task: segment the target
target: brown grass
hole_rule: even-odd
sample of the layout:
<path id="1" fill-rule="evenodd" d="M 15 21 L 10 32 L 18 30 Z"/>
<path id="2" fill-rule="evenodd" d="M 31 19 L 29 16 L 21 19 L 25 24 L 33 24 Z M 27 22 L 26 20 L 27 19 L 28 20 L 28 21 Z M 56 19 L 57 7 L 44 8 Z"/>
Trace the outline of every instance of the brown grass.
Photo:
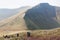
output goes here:
<path id="1" fill-rule="evenodd" d="M 55 29 L 47 30 L 36 30 L 30 31 L 31 35 L 30 40 L 60 40 L 60 27 L 59 29 Z M 11 37 L 10 39 L 13 40 L 25 40 L 23 39 L 27 40 L 28 39 L 27 34 L 28 31 L 23 32 L 18 33 L 19 35 L 19 37 L 16 36 L 17 33 L 9 35 L 7 35 Z M 1 36 L 0 40 L 4 40 L 3 36 L 2 38 Z M 12 37 L 12 36 L 13 36 L 14 37 Z"/>

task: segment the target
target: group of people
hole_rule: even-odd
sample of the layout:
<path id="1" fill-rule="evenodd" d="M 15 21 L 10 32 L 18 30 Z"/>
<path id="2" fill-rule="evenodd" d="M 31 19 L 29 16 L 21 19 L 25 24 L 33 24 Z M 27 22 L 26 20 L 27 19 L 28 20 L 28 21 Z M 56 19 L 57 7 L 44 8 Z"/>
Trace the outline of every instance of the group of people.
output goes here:
<path id="1" fill-rule="evenodd" d="M 5 38 L 10 38 L 14 36 L 5 35 L 7 36 L 2 36 Z M 30 32 L 27 32 L 27 37 L 30 37 Z M 19 37 L 19 34 L 17 34 L 16 37 Z"/>
<path id="2" fill-rule="evenodd" d="M 10 38 L 10 36 L 6 35 L 7 36 L 2 36 L 5 38 Z M 19 34 L 17 34 L 17 37 L 19 37 Z M 13 36 L 12 35 L 12 37 L 13 37 Z"/>

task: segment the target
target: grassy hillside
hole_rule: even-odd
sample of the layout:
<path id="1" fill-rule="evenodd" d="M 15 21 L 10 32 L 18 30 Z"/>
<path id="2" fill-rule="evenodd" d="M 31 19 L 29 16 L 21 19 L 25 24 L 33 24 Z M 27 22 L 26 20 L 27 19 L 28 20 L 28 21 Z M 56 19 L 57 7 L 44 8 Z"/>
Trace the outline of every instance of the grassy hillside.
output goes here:
<path id="1" fill-rule="evenodd" d="M 27 6 L 23 7 L 22 7 L 14 9 L 9 9 L 5 8 L 4 10 L 4 8 L 0 8 L 0 21 L 4 19 L 12 16 L 15 15 L 20 12 L 20 10 L 27 8 L 30 8 Z"/>
<path id="2" fill-rule="evenodd" d="M 24 8 L 20 10 L 22 12 L 17 13 L 17 14 L 10 17 L 1 21 L 0 22 L 0 35 L 3 35 L 7 33 L 15 32 L 16 31 L 27 30 L 27 28 L 25 22 L 23 18 L 25 14 L 25 12 L 30 8 Z"/>
<path id="3" fill-rule="evenodd" d="M 60 28 L 56 28 L 58 29 L 46 30 L 37 30 L 29 31 L 31 34 L 30 39 L 32 40 L 36 39 L 34 40 L 58 40 L 59 39 L 60 40 Z M 27 31 L 28 33 L 27 29 L 25 32 L 21 32 L 9 35 L 7 35 L 11 37 L 9 38 L 0 37 L 0 40 L 6 40 L 4 39 L 13 40 L 26 40 L 30 37 L 27 37 Z M 17 34 L 19 34 L 19 37 L 17 37 Z"/>

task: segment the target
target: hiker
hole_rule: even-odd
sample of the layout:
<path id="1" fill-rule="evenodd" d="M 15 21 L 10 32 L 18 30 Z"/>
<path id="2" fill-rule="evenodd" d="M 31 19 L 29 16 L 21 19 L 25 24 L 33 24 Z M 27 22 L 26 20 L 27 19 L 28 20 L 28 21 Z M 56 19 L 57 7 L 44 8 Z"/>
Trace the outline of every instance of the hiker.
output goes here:
<path id="1" fill-rule="evenodd" d="M 19 34 L 17 34 L 17 37 L 19 37 Z"/>
<path id="2" fill-rule="evenodd" d="M 6 36 L 3 35 L 4 38 L 7 38 L 7 34 Z"/>
<path id="3" fill-rule="evenodd" d="M 30 40 L 30 32 L 27 32 L 27 40 Z"/>
<path id="4" fill-rule="evenodd" d="M 27 32 L 27 37 L 30 37 L 30 32 Z"/>
<path id="5" fill-rule="evenodd" d="M 10 40 L 10 36 L 6 36 L 8 35 L 2 37 L 4 37 L 4 40 Z"/>
<path id="6" fill-rule="evenodd" d="M 10 38 L 10 36 L 7 36 L 7 38 Z"/>
<path id="7" fill-rule="evenodd" d="M 8 35 L 2 37 L 6 38 L 10 38 L 10 36 L 6 36 Z"/>

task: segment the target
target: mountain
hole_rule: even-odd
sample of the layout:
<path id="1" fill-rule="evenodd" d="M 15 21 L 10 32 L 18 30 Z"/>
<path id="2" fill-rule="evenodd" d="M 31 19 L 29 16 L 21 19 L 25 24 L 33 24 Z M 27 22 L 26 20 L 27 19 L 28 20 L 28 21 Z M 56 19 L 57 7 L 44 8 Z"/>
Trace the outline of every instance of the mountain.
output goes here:
<path id="1" fill-rule="evenodd" d="M 59 17 L 60 13 L 59 10 L 60 12 L 60 7 L 52 6 L 47 3 L 41 3 L 39 4 L 34 7 L 22 7 L 19 12 L 15 13 L 17 14 L 13 13 L 15 15 L 12 15 L 9 17 L 1 21 L 0 22 L 0 30 L 9 31 L 17 31 L 20 30 L 18 31 L 23 30 L 28 30 L 26 29 L 31 30 L 44 29 L 48 29 L 59 28 L 60 26 L 60 18 Z M 17 11 L 18 11 L 18 10 L 17 9 Z"/>
<path id="2" fill-rule="evenodd" d="M 59 19 L 60 15 L 60 7 L 52 6 L 47 3 L 41 3 L 36 6 L 32 8 L 27 11 L 24 18 L 27 25 L 28 29 L 32 30 L 39 29 L 51 29 L 60 27 L 60 17 Z"/>
<path id="3" fill-rule="evenodd" d="M 2 10 L 1 13 L 0 13 L 2 16 L 0 16 L 2 18 L 2 16 L 3 16 L 3 20 L 1 19 L 1 21 L 0 21 L 0 40 L 13 40 L 16 39 L 16 40 L 19 39 L 19 40 L 30 39 L 33 40 L 34 39 L 35 40 L 36 39 L 37 40 L 37 39 L 40 40 L 41 39 L 41 40 L 45 40 L 46 39 L 47 40 L 48 39 L 48 40 L 51 39 L 51 40 L 55 39 L 56 40 L 60 39 L 60 36 L 59 35 L 60 35 L 60 7 L 52 6 L 47 3 L 40 3 L 39 5 L 37 5 L 34 7 L 31 8 L 31 7 L 23 7 L 19 9 L 19 8 L 17 9 L 16 10 L 14 9 L 14 11 L 9 9 L 1 9 Z M 27 31 L 29 35 L 31 33 L 31 36 L 30 37 L 27 37 Z M 47 29 L 51 29 L 51 30 L 47 30 Z M 3 16 L 3 14 L 5 15 Z M 7 17 L 5 18 L 5 16 Z M 56 29 L 54 29 L 55 27 Z M 41 29 L 43 29 L 42 31 Z M 2 14 L 1 13 L 2 13 Z M 4 13 L 5 13 L 5 14 Z M 11 13 L 11 14 L 10 13 Z M 45 30 L 46 29 L 46 30 Z"/>
<path id="4" fill-rule="evenodd" d="M 3 9 L 0 9 L 0 21 L 7 18 L 12 16 L 15 15 L 21 11 L 19 10 L 25 9 L 23 8 L 28 8 L 28 6 L 24 7 L 22 7 L 14 9 L 5 9 L 7 8 Z"/>
<path id="5" fill-rule="evenodd" d="M 13 16 L 11 11 L 10 13 L 11 13 L 10 17 L 3 19 L 5 20 L 0 21 L 0 31 L 13 31 L 26 30 L 27 29 L 26 26 L 25 22 L 23 18 L 25 14 L 25 12 L 31 7 L 22 7 L 21 10 L 20 8 L 18 13 L 12 13 L 14 14 Z M 18 10 L 17 9 L 17 11 L 18 11 Z M 7 13 L 7 15 L 8 15 L 8 14 Z"/>

